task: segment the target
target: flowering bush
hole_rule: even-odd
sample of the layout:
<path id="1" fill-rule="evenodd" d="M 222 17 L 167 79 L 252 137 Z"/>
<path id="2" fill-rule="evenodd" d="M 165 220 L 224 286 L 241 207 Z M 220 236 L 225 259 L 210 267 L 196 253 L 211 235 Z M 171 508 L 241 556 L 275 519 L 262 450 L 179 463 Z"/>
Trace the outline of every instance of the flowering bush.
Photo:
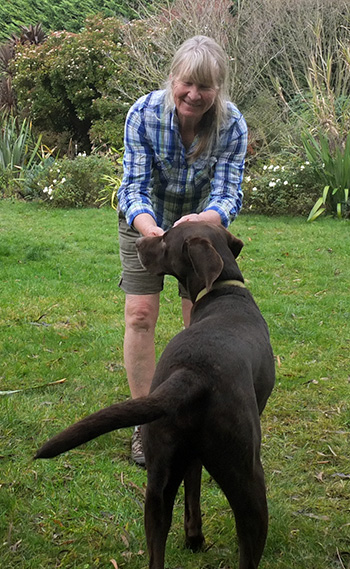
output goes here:
<path id="1" fill-rule="evenodd" d="M 65 132 L 78 144 L 80 150 L 90 151 L 89 133 L 93 120 L 99 117 L 94 106 L 95 100 L 101 98 L 118 66 L 122 66 L 127 57 L 120 41 L 121 22 L 114 18 L 103 20 L 96 17 L 88 21 L 82 32 L 78 34 L 63 32 L 52 32 L 41 46 L 26 45 L 18 47 L 14 64 L 14 79 L 13 83 L 18 99 L 18 105 L 22 113 L 31 115 L 34 124 L 39 131 Z"/>
<path id="2" fill-rule="evenodd" d="M 304 215 L 309 213 L 320 190 L 320 184 L 316 173 L 308 161 L 303 161 L 298 157 L 287 156 L 268 164 L 259 165 L 248 171 L 244 179 L 244 210 L 269 215 L 285 215 L 289 214 Z"/>
<path id="3" fill-rule="evenodd" d="M 70 207 L 99 206 L 98 200 L 105 185 L 104 176 L 111 176 L 116 172 L 112 160 L 106 157 L 95 155 L 86 156 L 83 152 L 73 160 L 66 158 L 53 160 L 33 169 L 23 181 L 21 194 L 28 199 L 40 198 L 50 205 L 60 207 Z"/>
<path id="4" fill-rule="evenodd" d="M 152 78 L 139 51 L 134 49 L 135 40 L 144 49 L 148 49 L 154 58 L 158 58 L 156 47 L 149 36 L 147 20 L 125 24 L 116 18 L 103 19 L 96 16 L 87 20 L 85 27 L 80 33 L 54 32 L 49 34 L 45 43 L 39 46 L 26 45 L 18 47 L 12 71 L 14 75 L 13 85 L 18 99 L 18 106 L 22 114 L 31 116 L 35 127 L 43 134 L 43 141 L 49 146 L 63 146 L 56 144 L 57 133 L 61 133 L 60 142 L 66 141 L 66 151 L 70 139 L 78 143 L 79 150 L 88 152 L 93 148 L 105 145 L 118 148 L 122 145 L 125 117 L 130 106 L 139 97 L 150 89 L 159 87 L 159 82 Z M 142 77 L 138 71 L 143 66 Z"/>

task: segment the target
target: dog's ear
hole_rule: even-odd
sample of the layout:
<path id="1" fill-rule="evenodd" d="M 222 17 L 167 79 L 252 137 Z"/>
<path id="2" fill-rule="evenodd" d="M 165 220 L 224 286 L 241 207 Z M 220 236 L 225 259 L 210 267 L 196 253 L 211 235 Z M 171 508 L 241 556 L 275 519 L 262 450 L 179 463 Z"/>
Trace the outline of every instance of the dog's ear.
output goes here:
<path id="1" fill-rule="evenodd" d="M 214 281 L 218 278 L 222 271 L 224 264 L 221 257 L 207 239 L 199 237 L 194 237 L 186 240 L 184 245 L 187 250 L 189 259 L 196 274 L 204 284 L 207 290 L 210 290 Z"/>
<path id="2" fill-rule="evenodd" d="M 226 231 L 227 235 L 227 237 L 228 245 L 233 254 L 235 258 L 237 258 L 240 252 L 244 245 L 244 244 L 241 240 L 237 238 L 228 231 Z"/>
<path id="3" fill-rule="evenodd" d="M 164 274 L 165 270 L 164 260 L 165 258 L 166 245 L 162 237 L 163 236 L 152 236 L 148 237 L 143 237 L 137 240 L 136 245 L 140 261 L 144 268 L 146 268 L 150 273 L 159 275 Z"/>

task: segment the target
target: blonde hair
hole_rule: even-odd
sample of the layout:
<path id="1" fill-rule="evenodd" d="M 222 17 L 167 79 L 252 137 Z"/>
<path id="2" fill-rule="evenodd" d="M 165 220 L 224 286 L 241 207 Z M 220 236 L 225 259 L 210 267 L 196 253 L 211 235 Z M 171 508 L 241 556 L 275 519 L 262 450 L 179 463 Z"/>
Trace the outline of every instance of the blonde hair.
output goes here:
<path id="1" fill-rule="evenodd" d="M 183 79 L 190 80 L 197 84 L 201 84 L 213 87 L 217 90 L 217 95 L 213 105 L 204 115 L 200 124 L 199 139 L 198 143 L 188 157 L 192 161 L 205 151 L 210 151 L 222 125 L 226 121 L 227 111 L 227 88 L 228 66 L 226 54 L 222 48 L 211 38 L 199 35 L 186 40 L 175 53 L 170 68 L 170 75 L 166 85 L 166 104 L 168 109 L 173 108 L 174 102 L 172 89 L 174 81 Z"/>

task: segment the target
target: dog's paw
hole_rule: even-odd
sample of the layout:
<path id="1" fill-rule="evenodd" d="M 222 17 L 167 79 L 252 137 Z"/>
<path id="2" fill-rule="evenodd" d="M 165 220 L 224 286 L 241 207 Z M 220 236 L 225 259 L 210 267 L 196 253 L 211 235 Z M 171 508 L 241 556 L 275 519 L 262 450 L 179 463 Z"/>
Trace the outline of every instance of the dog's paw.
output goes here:
<path id="1" fill-rule="evenodd" d="M 204 548 L 203 547 L 205 542 L 205 539 L 202 533 L 199 534 L 194 536 L 186 536 L 186 547 L 190 549 L 194 552 L 197 552 Z"/>

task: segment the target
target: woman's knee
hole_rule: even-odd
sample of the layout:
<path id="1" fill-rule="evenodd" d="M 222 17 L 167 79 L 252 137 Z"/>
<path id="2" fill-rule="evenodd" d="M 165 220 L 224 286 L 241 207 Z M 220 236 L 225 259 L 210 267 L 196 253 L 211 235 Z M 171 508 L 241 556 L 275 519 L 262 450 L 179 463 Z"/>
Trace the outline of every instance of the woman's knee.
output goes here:
<path id="1" fill-rule="evenodd" d="M 159 294 L 153 295 L 126 295 L 125 308 L 125 320 L 126 326 L 141 331 L 146 331 L 154 329 L 157 321 L 159 309 Z"/>

